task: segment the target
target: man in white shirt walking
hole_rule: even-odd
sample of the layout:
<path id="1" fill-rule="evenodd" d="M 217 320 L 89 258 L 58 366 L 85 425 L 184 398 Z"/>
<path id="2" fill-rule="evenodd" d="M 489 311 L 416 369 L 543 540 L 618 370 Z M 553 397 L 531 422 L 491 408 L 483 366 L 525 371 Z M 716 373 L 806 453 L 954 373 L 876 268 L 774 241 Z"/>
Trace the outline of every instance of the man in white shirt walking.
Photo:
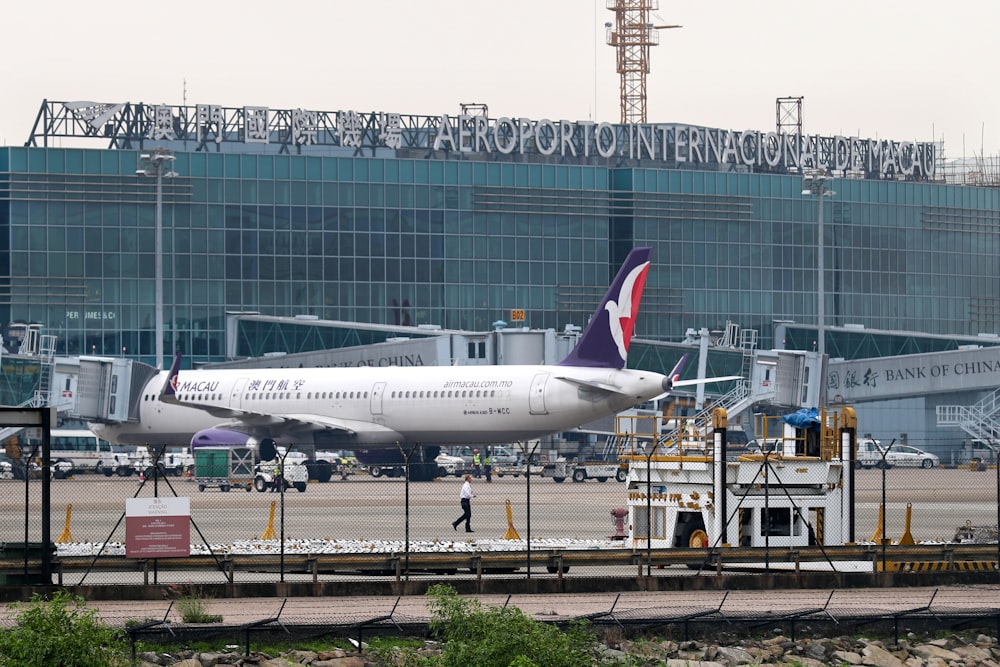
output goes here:
<path id="1" fill-rule="evenodd" d="M 457 530 L 458 525 L 464 521 L 466 526 L 466 532 L 474 532 L 471 528 L 471 500 L 475 495 L 472 488 L 472 476 L 467 474 L 460 493 L 460 502 L 463 513 L 459 518 L 452 522 L 453 530 Z"/>

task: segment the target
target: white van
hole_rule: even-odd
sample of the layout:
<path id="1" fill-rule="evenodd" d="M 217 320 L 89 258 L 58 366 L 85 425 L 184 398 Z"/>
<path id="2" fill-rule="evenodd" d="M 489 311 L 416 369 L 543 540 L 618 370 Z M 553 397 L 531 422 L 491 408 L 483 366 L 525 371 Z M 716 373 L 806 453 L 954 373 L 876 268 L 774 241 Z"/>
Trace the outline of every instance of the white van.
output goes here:
<path id="1" fill-rule="evenodd" d="M 102 473 L 109 477 L 115 473 L 121 476 L 130 476 L 134 471 L 128 451 L 124 446 L 111 443 L 100 438 L 91 431 L 84 429 L 53 429 L 50 434 L 51 451 L 50 458 L 55 465 L 67 461 L 72 467 L 73 472 L 87 472 Z"/>
<path id="2" fill-rule="evenodd" d="M 884 450 L 879 440 L 871 438 L 862 438 L 857 440 L 857 448 L 855 464 L 855 468 L 868 468 L 881 467 L 885 461 L 883 457 Z"/>

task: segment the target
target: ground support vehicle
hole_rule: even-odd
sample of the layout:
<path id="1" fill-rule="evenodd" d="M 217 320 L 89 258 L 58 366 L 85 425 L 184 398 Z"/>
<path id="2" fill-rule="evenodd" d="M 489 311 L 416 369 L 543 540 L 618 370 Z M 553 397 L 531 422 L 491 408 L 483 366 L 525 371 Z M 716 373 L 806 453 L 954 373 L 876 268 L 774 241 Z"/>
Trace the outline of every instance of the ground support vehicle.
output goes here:
<path id="1" fill-rule="evenodd" d="M 369 475 L 374 478 L 378 478 L 383 476 L 392 478 L 405 476 L 405 467 L 401 465 L 390 465 L 372 464 L 367 467 Z"/>
<path id="2" fill-rule="evenodd" d="M 793 547 L 816 545 L 842 545 L 855 539 L 849 533 L 854 509 L 852 479 L 848 473 L 857 424 L 853 409 L 844 407 L 839 412 L 821 413 L 819 425 L 814 431 L 780 424 L 778 417 L 763 417 L 775 422 L 770 431 L 783 434 L 785 451 L 743 455 L 731 462 L 723 455 L 726 417 L 724 408 L 712 410 L 712 427 L 701 430 L 712 435 L 697 449 L 659 447 L 676 441 L 677 434 L 658 434 L 655 420 L 642 428 L 619 427 L 619 431 L 636 442 L 622 457 L 628 462 L 627 485 L 629 534 L 626 543 L 635 548 L 650 548 Z M 648 417 L 642 414 L 628 419 Z"/>
<path id="3" fill-rule="evenodd" d="M 175 476 L 182 476 L 194 466 L 195 461 L 193 456 L 185 451 L 173 450 L 164 450 L 159 456 L 158 465 L 161 475 L 169 474 Z M 143 473 L 147 479 L 153 475 L 153 465 L 154 457 L 147 447 L 139 446 L 131 456 L 131 464 L 134 470 Z"/>
<path id="4" fill-rule="evenodd" d="M 438 468 L 437 472 L 439 477 L 455 476 L 460 477 L 466 474 L 471 474 L 473 471 L 471 465 L 466 463 L 463 457 L 442 453 L 434 458 Z"/>
<path id="5" fill-rule="evenodd" d="M 275 487 L 277 477 L 286 489 L 293 487 L 300 492 L 305 492 L 308 484 L 309 473 L 304 456 L 294 456 L 295 453 L 289 453 L 282 461 L 278 459 L 260 462 L 255 468 L 253 486 L 259 492 L 282 490 Z"/>
<path id="6" fill-rule="evenodd" d="M 480 457 L 480 476 L 485 473 L 484 467 L 487 457 L 491 459 L 493 471 L 505 466 L 515 465 L 521 457 L 510 447 L 502 445 L 486 445 L 478 448 L 462 446 L 443 449 L 441 454 L 445 459 L 447 463 L 454 463 L 454 466 L 446 466 L 447 474 L 452 474 L 456 476 L 461 476 L 465 474 L 476 474 L 473 462 L 477 453 Z"/>
<path id="7" fill-rule="evenodd" d="M 336 468 L 336 464 L 324 459 L 309 459 L 304 462 L 309 480 L 323 483 L 328 482 L 333 478 Z M 347 479 L 345 474 L 341 479 Z"/>
<path id="8" fill-rule="evenodd" d="M 984 439 L 976 438 L 963 443 L 958 453 L 957 465 L 973 465 L 977 468 L 982 464 L 995 465 L 998 460 L 998 452 L 1000 452 L 1000 441 L 993 439 Z"/>
<path id="9" fill-rule="evenodd" d="M 357 459 L 349 452 L 345 453 L 336 451 L 331 452 L 325 451 L 316 451 L 312 461 L 307 461 L 306 465 L 309 470 L 309 479 L 321 482 L 326 482 L 336 476 L 345 481 L 349 475 L 357 474 Z"/>
<path id="10" fill-rule="evenodd" d="M 617 463 L 611 463 L 600 461 L 586 462 L 577 462 L 572 465 L 572 478 L 574 482 L 583 482 L 589 479 L 595 479 L 600 482 L 607 482 L 610 478 L 620 482 L 624 482 L 627 475 L 627 467 L 623 467 Z"/>
<path id="11" fill-rule="evenodd" d="M 601 482 L 605 482 L 611 479 L 621 482 L 625 481 L 627 473 L 627 464 L 614 463 L 605 461 L 584 462 L 570 461 L 561 458 L 544 464 L 544 475 L 552 478 L 555 482 L 560 483 L 570 478 L 575 482 L 583 482 L 589 479 L 595 479 Z"/>
<path id="12" fill-rule="evenodd" d="M 499 466 L 494 466 L 491 473 L 501 479 L 506 475 L 517 477 L 527 474 L 528 470 L 525 463 L 518 464 L 507 464 Z M 530 469 L 531 476 L 543 476 L 545 472 L 544 466 L 537 464 L 533 464 Z"/>
<path id="13" fill-rule="evenodd" d="M 223 492 L 227 492 L 232 488 L 241 488 L 249 491 L 253 489 L 255 476 L 254 451 L 244 447 L 200 447 L 194 450 L 195 468 L 195 481 L 200 492 L 211 487 L 216 487 Z"/>

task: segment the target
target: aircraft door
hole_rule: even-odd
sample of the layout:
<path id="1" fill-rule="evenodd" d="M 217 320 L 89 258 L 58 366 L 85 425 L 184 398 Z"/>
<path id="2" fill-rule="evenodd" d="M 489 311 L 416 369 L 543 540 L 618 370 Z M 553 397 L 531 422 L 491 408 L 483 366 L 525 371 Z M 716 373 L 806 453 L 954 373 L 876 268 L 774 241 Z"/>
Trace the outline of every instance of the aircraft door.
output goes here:
<path id="1" fill-rule="evenodd" d="M 382 415 L 382 400 L 384 391 L 386 384 L 385 382 L 378 382 L 373 385 L 371 399 L 371 415 Z"/>
<path id="2" fill-rule="evenodd" d="M 545 387 L 550 375 L 549 373 L 539 373 L 533 378 L 529 392 L 529 410 L 531 414 L 547 414 L 544 395 Z"/>
<path id="3" fill-rule="evenodd" d="M 242 409 L 242 404 L 243 390 L 247 382 L 247 378 L 241 378 L 234 384 L 230 398 L 230 407 L 236 409 Z"/>

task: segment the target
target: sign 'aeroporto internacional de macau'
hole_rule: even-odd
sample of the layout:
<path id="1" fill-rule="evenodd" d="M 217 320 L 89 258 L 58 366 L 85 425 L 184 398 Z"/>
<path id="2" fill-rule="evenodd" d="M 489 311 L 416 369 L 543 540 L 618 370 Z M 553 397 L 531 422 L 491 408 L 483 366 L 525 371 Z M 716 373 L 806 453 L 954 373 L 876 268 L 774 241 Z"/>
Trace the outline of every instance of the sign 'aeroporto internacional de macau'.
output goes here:
<path id="1" fill-rule="evenodd" d="M 832 169 L 857 178 L 926 180 L 934 177 L 936 153 L 934 143 L 836 136 L 803 135 L 751 130 L 730 130 L 682 124 L 615 124 L 600 122 L 457 115 L 419 116 L 387 112 L 319 111 L 252 106 L 234 107 L 206 104 L 188 106 L 46 101 L 28 145 L 47 144 L 47 138 L 74 136 L 109 140 L 114 148 L 144 148 L 146 143 L 193 142 L 192 150 L 222 152 L 230 144 L 258 145 L 256 150 L 324 155 L 349 150 L 355 153 L 410 150 L 432 151 L 444 154 L 488 155 L 502 161 L 507 155 L 523 159 L 557 157 L 567 162 L 632 161 L 636 164 L 686 168 L 788 173 L 810 168 Z M 71 122 L 59 124 L 60 115 Z"/>

